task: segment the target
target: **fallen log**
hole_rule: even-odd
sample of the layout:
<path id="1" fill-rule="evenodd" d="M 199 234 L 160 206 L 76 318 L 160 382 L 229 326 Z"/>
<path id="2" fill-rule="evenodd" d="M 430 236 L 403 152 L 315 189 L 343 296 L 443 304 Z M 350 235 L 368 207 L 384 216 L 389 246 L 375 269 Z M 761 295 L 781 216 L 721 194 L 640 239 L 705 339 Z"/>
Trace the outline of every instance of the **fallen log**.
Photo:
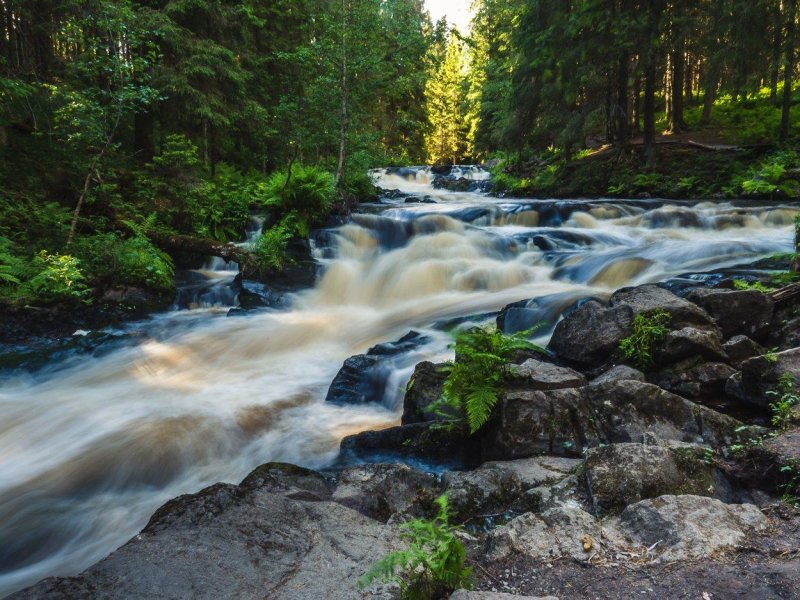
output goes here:
<path id="1" fill-rule="evenodd" d="M 257 259 L 253 253 L 235 244 L 225 243 L 209 239 L 177 234 L 167 234 L 150 231 L 145 234 L 154 244 L 166 252 L 188 252 L 204 256 L 217 256 L 228 262 L 232 261 L 238 264 L 241 272 L 255 273 L 258 269 Z"/>
<path id="2" fill-rule="evenodd" d="M 776 305 L 784 304 L 800 296 L 800 281 L 781 288 L 770 293 L 769 295 Z"/>

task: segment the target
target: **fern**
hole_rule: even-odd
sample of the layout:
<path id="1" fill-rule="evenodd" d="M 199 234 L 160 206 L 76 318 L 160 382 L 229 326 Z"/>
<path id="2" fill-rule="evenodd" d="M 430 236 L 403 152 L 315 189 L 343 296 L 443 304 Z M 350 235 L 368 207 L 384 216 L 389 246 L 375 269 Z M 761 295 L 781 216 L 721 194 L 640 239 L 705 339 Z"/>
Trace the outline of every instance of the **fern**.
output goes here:
<path id="1" fill-rule="evenodd" d="M 632 361 L 639 369 L 643 370 L 650 366 L 653 360 L 652 355 L 656 342 L 662 339 L 668 332 L 667 326 L 671 319 L 671 314 L 663 310 L 659 309 L 648 313 L 637 314 L 633 321 L 631 335 L 621 340 L 619 344 L 619 348 L 625 359 Z"/>
<path id="2" fill-rule="evenodd" d="M 497 330 L 475 329 L 461 333 L 457 336 L 455 345 L 456 359 L 449 367 L 449 373 L 444 385 L 442 402 L 464 412 L 471 435 L 475 433 L 488 422 L 509 374 L 508 365 L 516 353 L 523 350 L 545 352 L 541 347 L 537 346 L 526 339 L 536 328 L 512 335 L 506 335 Z"/>
<path id="3" fill-rule="evenodd" d="M 450 514 L 447 497 L 443 495 L 435 500 L 439 508 L 433 520 L 417 519 L 401 525 L 401 537 L 409 543 L 409 549 L 390 553 L 374 564 L 359 580 L 358 587 L 362 589 L 376 581 L 393 582 L 400 584 L 400 598 L 410 600 L 428 600 L 445 596 L 457 589 L 470 587 L 472 569 L 466 565 L 466 550 L 455 534 L 460 529 L 449 524 Z"/>

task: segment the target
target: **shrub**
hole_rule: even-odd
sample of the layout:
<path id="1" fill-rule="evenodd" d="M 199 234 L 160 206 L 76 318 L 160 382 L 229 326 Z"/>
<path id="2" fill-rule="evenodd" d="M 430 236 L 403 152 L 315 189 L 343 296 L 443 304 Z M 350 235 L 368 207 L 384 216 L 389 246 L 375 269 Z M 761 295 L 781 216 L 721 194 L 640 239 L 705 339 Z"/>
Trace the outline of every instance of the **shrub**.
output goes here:
<path id="1" fill-rule="evenodd" d="M 28 281 L 23 284 L 20 289 L 20 295 L 32 302 L 44 304 L 63 302 L 88 301 L 87 296 L 91 293 L 85 283 L 85 278 L 80 269 L 80 260 L 70 255 L 49 254 L 43 250 L 34 258 L 33 266 L 38 272 Z"/>
<path id="2" fill-rule="evenodd" d="M 531 350 L 544 352 L 544 350 L 525 339 L 530 331 L 509 335 L 505 335 L 498 330 L 491 331 L 477 328 L 458 334 L 455 345 L 456 360 L 448 366 L 448 376 L 444 384 L 443 402 L 460 410 L 465 414 L 470 433 L 474 434 L 488 421 L 509 374 L 507 366 L 516 353 L 521 350 Z"/>
<path id="3" fill-rule="evenodd" d="M 666 311 L 659 309 L 652 312 L 637 314 L 632 322 L 632 334 L 620 341 L 619 348 L 626 360 L 632 361 L 637 368 L 644 370 L 652 364 L 652 354 L 656 342 L 662 339 L 668 332 L 667 326 L 671 319 L 671 315 Z"/>
<path id="4" fill-rule="evenodd" d="M 173 287 L 174 266 L 171 257 L 157 248 L 140 231 L 130 238 L 124 238 L 114 232 L 78 238 L 75 243 L 75 250 L 85 268 L 88 277 L 99 284 L 119 284 L 149 288 L 160 291 L 170 291 Z"/>
<path id="5" fill-rule="evenodd" d="M 787 372 L 780 377 L 778 383 L 778 389 L 767 392 L 768 395 L 777 399 L 770 406 L 772 413 L 772 425 L 782 431 L 787 430 L 793 421 L 794 410 L 800 403 L 800 395 L 797 390 L 797 383 L 795 378 L 792 374 Z"/>
<path id="6" fill-rule="evenodd" d="M 294 215 L 289 215 L 272 228 L 266 230 L 258 239 L 253 250 L 259 266 L 262 270 L 282 270 L 286 265 L 288 260 L 286 253 L 289 242 L 297 235 Z"/>
<path id="7" fill-rule="evenodd" d="M 462 542 L 454 535 L 459 529 L 449 524 L 449 510 L 446 494 L 436 500 L 439 510 L 435 518 L 431 520 L 419 519 L 410 521 L 400 526 L 403 531 L 401 536 L 409 542 L 409 549 L 391 553 L 375 563 L 359 581 L 359 588 L 363 588 L 376 581 L 395 582 L 400 584 L 400 598 L 425 600 L 446 597 L 456 589 L 470 587 L 472 569 L 466 565 L 466 552 Z"/>
<path id="8" fill-rule="evenodd" d="M 26 269 L 26 263 L 14 255 L 11 251 L 12 243 L 7 238 L 0 236 L 0 286 L 9 285 L 19 285 Z"/>
<path id="9" fill-rule="evenodd" d="M 296 166 L 292 168 L 290 178 L 286 171 L 280 171 L 272 174 L 264 185 L 262 192 L 262 202 L 268 207 L 275 208 L 282 217 L 291 213 L 296 214 L 298 232 L 307 236 L 309 228 L 323 224 L 336 198 L 335 180 L 333 175 L 316 167 Z"/>

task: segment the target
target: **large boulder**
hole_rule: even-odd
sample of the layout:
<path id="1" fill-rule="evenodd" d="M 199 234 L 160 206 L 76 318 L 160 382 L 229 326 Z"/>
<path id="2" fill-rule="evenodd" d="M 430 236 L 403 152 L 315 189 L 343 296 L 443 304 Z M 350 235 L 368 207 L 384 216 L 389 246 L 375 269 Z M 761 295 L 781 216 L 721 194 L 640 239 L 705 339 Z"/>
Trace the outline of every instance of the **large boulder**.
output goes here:
<path id="1" fill-rule="evenodd" d="M 538 500 L 535 496 L 526 494 L 530 490 L 556 483 L 563 479 L 580 464 L 580 460 L 548 456 L 505 462 L 488 462 L 471 471 L 451 471 L 445 474 L 442 479 L 452 509 L 458 520 L 463 521 L 480 516 L 485 517 L 502 514 L 511 509 L 521 511 L 534 510 L 538 505 Z"/>
<path id="2" fill-rule="evenodd" d="M 198 493 L 173 499 L 157 511 L 142 532 L 109 556 L 76 577 L 47 579 L 13 596 L 17 599 L 65 598 L 95 600 L 129 598 L 167 599 L 182 598 L 225 598 L 289 600 L 330 597 L 339 599 L 392 598 L 391 590 L 377 587 L 363 593 L 356 588 L 355 582 L 379 557 L 404 547 L 396 528 L 382 524 L 340 504 L 324 500 L 295 500 L 282 491 L 309 488 L 315 493 L 320 490 L 317 477 L 300 470 L 294 475 L 285 468 L 273 466 L 249 477 L 244 485 L 217 484 Z"/>
<path id="3" fill-rule="evenodd" d="M 780 378 L 786 374 L 794 377 L 796 383 L 795 389 L 800 391 L 800 348 L 794 348 L 775 354 L 769 354 L 749 359 L 743 362 L 741 366 L 741 372 L 732 376 L 727 383 L 725 390 L 728 394 L 743 401 L 762 408 L 768 408 L 775 400 L 768 392 L 778 391 Z"/>
<path id="4" fill-rule="evenodd" d="M 651 375 L 650 380 L 663 389 L 693 400 L 714 400 L 723 396 L 729 378 L 736 373 L 735 369 L 726 363 L 718 362 L 707 362 L 700 357 L 683 361 Z"/>
<path id="5" fill-rule="evenodd" d="M 745 335 L 757 340 L 763 340 L 768 333 L 774 310 L 774 302 L 764 293 L 754 290 L 730 290 L 715 288 L 697 288 L 688 295 L 687 299 L 701 307 L 714 318 L 726 339 L 739 335 Z"/>
<path id="6" fill-rule="evenodd" d="M 431 508 L 434 500 L 440 493 L 440 486 L 435 476 L 415 470 L 403 464 L 365 464 L 344 469 L 338 474 L 336 487 L 331 497 L 333 501 L 353 509 L 376 520 L 386 522 L 392 519 L 422 516 L 425 510 Z"/>
<path id="7" fill-rule="evenodd" d="M 662 310 L 670 314 L 670 320 L 669 325 L 671 329 L 681 329 L 685 327 L 693 327 L 699 329 L 716 329 L 714 321 L 708 313 L 695 304 L 676 295 L 667 289 L 654 285 L 645 285 L 636 287 L 622 289 L 613 294 L 609 302 L 610 307 L 628 306 L 634 315 Z"/>
<path id="8" fill-rule="evenodd" d="M 549 343 L 549 349 L 556 353 L 559 357 L 583 367 L 592 367 L 608 362 L 618 351 L 620 340 L 629 335 L 634 312 L 627 306 L 606 307 L 596 301 L 592 300 L 572 311 L 557 325 Z"/>
<path id="9" fill-rule="evenodd" d="M 541 454 L 576 456 L 585 448 L 614 442 L 640 442 L 645 434 L 654 434 L 663 440 L 702 444 L 717 447 L 735 439 L 738 421 L 647 383 L 623 380 L 589 385 L 582 388 L 541 391 L 509 391 L 500 399 L 494 417 L 481 433 L 485 458 L 497 460 L 507 460 Z"/>
<path id="10" fill-rule="evenodd" d="M 535 597 L 531 596 L 523 596 L 515 594 L 510 594 L 498 592 L 476 591 L 458 590 L 451 595 L 449 600 L 560 600 L 554 596 L 539 596 Z"/>
<path id="11" fill-rule="evenodd" d="M 686 327 L 670 331 L 658 345 L 655 355 L 655 363 L 661 365 L 674 363 L 688 358 L 697 357 L 716 362 L 728 362 L 728 357 L 723 348 L 722 339 L 718 332 L 714 330 L 703 330 L 692 327 Z"/>
<path id="12" fill-rule="evenodd" d="M 406 388 L 402 421 L 403 425 L 428 421 L 436 419 L 438 416 L 430 406 L 442 397 L 444 383 L 447 377 L 444 364 L 436 364 L 425 361 L 416 365 L 414 372 Z"/>
<path id="13" fill-rule="evenodd" d="M 386 388 L 393 370 L 391 362 L 391 358 L 411 351 L 429 341 L 427 337 L 412 331 L 397 342 L 380 344 L 369 349 L 366 354 L 356 355 L 347 359 L 329 387 L 325 401 L 339 404 L 363 404 L 383 401 L 386 396 Z"/>
<path id="14" fill-rule="evenodd" d="M 660 497 L 641 501 L 626 508 L 619 520 L 618 530 L 633 544 L 648 548 L 656 561 L 665 562 L 705 558 L 720 550 L 734 547 L 744 542 L 748 535 L 766 529 L 769 521 L 759 509 L 750 504 L 730 505 L 712 498 L 690 495 L 666 495 Z"/>
<path id="15" fill-rule="evenodd" d="M 605 555 L 614 548 L 622 544 L 622 540 L 612 529 L 606 528 L 594 517 L 574 502 L 564 502 L 539 514 L 526 513 L 515 518 L 505 525 L 494 529 L 488 536 L 488 554 L 490 559 L 495 560 L 506 558 L 515 555 L 521 555 L 529 559 L 548 560 L 570 557 L 579 561 L 584 561 L 597 554 Z"/>
<path id="16" fill-rule="evenodd" d="M 551 331 L 559 319 L 563 315 L 579 300 L 584 297 L 582 293 L 571 291 L 538 297 L 513 303 L 506 306 L 501 310 L 496 319 L 497 328 L 505 334 L 510 334 L 529 330 L 534 327 L 538 327 L 537 334 L 542 335 Z"/>
<path id="17" fill-rule="evenodd" d="M 480 440 L 475 436 L 470 436 L 461 422 L 449 421 L 437 421 L 398 426 L 376 431 L 366 431 L 346 437 L 341 441 L 341 458 L 346 462 L 351 461 L 358 462 L 366 460 L 383 462 L 391 460 L 412 458 L 454 468 L 473 466 L 481 463 Z"/>
<path id="18" fill-rule="evenodd" d="M 766 349 L 748 337 L 743 335 L 738 335 L 730 338 L 723 346 L 723 349 L 729 358 L 730 364 L 737 368 L 741 368 L 742 363 L 751 358 L 765 354 Z"/>
<path id="19" fill-rule="evenodd" d="M 581 374 L 571 369 L 535 359 L 528 359 L 520 365 L 512 365 L 509 369 L 510 378 L 509 385 L 530 390 L 550 390 L 580 387 L 587 384 L 586 378 Z"/>
<path id="20" fill-rule="evenodd" d="M 598 385 L 604 383 L 623 381 L 634 381 L 645 382 L 646 380 L 645 374 L 638 370 L 626 365 L 617 365 L 592 380 L 592 384 Z"/>
<path id="21" fill-rule="evenodd" d="M 709 457 L 710 450 L 701 446 L 685 444 L 659 445 L 620 443 L 591 449 L 587 452 L 584 470 L 588 491 L 595 507 L 606 513 L 624 510 L 627 505 L 646 499 L 668 494 L 691 494 L 714 497 L 718 492 L 717 481 L 721 479 L 712 466 Z M 726 487 L 719 492 L 728 491 Z"/>

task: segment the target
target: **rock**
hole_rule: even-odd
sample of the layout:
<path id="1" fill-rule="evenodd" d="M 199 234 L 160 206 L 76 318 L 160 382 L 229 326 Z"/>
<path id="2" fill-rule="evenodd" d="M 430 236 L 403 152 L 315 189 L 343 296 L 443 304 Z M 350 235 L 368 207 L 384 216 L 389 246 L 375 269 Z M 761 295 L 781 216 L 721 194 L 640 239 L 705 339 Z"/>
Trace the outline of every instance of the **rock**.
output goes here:
<path id="1" fill-rule="evenodd" d="M 414 470 L 406 465 L 396 464 L 366 464 L 345 469 L 338 474 L 336 487 L 331 497 L 333 501 L 353 509 L 367 516 L 385 523 L 394 517 L 421 516 L 433 505 L 433 500 L 440 495 L 440 486 L 435 476 Z"/>
<path id="2" fill-rule="evenodd" d="M 743 486 L 751 489 L 755 488 L 781 494 L 785 493 L 787 484 L 793 488 L 795 493 L 800 492 L 797 487 L 800 476 L 800 427 L 795 427 L 764 441 L 747 445 L 740 454 L 735 455 L 733 460 L 724 461 L 721 466 L 729 477 L 736 480 Z M 764 432 L 755 431 L 752 437 L 756 439 L 764 439 Z"/>
<path id="3" fill-rule="evenodd" d="M 653 433 L 663 440 L 696 443 L 717 447 L 736 438 L 735 430 L 740 422 L 705 407 L 700 406 L 651 384 L 634 381 L 612 381 L 578 388 L 544 391 L 509 391 L 500 399 L 494 417 L 481 433 L 485 458 L 497 460 L 507 460 L 542 454 L 578 456 L 584 448 L 615 442 L 639 442 L 646 433 Z"/>
<path id="4" fill-rule="evenodd" d="M 302 486 L 314 480 L 314 476 L 301 472 L 296 476 L 274 466 L 248 477 L 246 486 L 216 484 L 196 494 L 178 497 L 159 509 L 142 532 L 109 556 L 76 577 L 47 579 L 15 595 L 16 599 L 66 598 L 107 599 L 130 598 L 166 599 L 177 598 L 228 598 L 286 600 L 314 598 L 359 599 L 365 595 L 355 587 L 355 581 L 380 557 L 403 546 L 397 529 L 369 518 L 354 510 L 330 501 L 303 502 L 273 491 L 277 481 L 293 481 Z M 392 598 L 390 590 L 375 587 L 368 592 L 372 598 Z M 268 483 L 263 489 L 258 486 L 260 479 Z"/>
<path id="5" fill-rule="evenodd" d="M 472 471 L 450 471 L 443 476 L 443 482 L 452 508 L 459 521 L 465 521 L 476 516 L 501 514 L 511 509 L 523 511 L 533 510 L 540 505 L 537 498 L 531 503 L 525 493 L 529 490 L 560 481 L 580 464 L 580 460 L 552 457 L 537 457 L 507 462 L 489 462 Z"/>
<path id="6" fill-rule="evenodd" d="M 634 316 L 640 314 L 660 310 L 668 312 L 671 316 L 669 327 L 673 329 L 681 329 L 685 327 L 692 327 L 700 329 L 715 329 L 715 323 L 709 314 L 695 304 L 678 296 L 666 289 L 655 285 L 644 285 L 638 287 L 622 289 L 613 294 L 609 302 L 610 307 L 628 306 L 632 311 Z"/>
<path id="7" fill-rule="evenodd" d="M 592 380 L 592 384 L 598 385 L 604 383 L 624 381 L 634 381 L 645 382 L 646 379 L 644 373 L 626 365 L 618 365 L 613 367 L 598 377 Z"/>
<path id="8" fill-rule="evenodd" d="M 404 408 L 401 422 L 404 425 L 437 419 L 437 414 L 427 408 L 441 398 L 443 390 L 443 385 L 447 377 L 447 373 L 443 371 L 445 364 L 435 364 L 425 361 L 416 365 L 414 372 L 407 386 L 404 401 Z"/>
<path id="9" fill-rule="evenodd" d="M 774 462 L 779 466 L 794 465 L 800 470 L 800 426 L 782 433 L 768 440 L 764 445 L 765 449 L 774 455 Z"/>
<path id="10" fill-rule="evenodd" d="M 406 353 L 429 341 L 427 337 L 412 331 L 397 342 L 381 344 L 369 349 L 366 354 L 357 355 L 347 359 L 329 387 L 325 401 L 337 404 L 361 404 L 377 402 L 382 402 L 386 396 L 386 388 L 393 369 L 386 359 Z"/>
<path id="11" fill-rule="evenodd" d="M 410 457 L 456 468 L 480 464 L 480 442 L 477 436 L 471 436 L 462 428 L 461 423 L 447 421 L 439 422 L 417 423 L 389 428 L 377 431 L 367 431 L 344 438 L 341 443 L 341 453 L 343 461 L 384 460 Z"/>
<path id="12" fill-rule="evenodd" d="M 784 320 L 776 318 L 774 322 L 775 329 L 770 335 L 768 339 L 767 346 L 782 349 L 786 349 L 800 347 L 800 317 L 796 317 Z"/>
<path id="13" fill-rule="evenodd" d="M 668 392 L 654 385 L 630 381 L 587 386 L 584 390 L 596 420 L 596 427 L 601 431 L 606 443 L 640 441 L 645 433 L 651 433 L 666 441 L 675 441 L 719 447 L 737 439 L 736 429 L 740 424 L 737 420 Z"/>
<path id="14" fill-rule="evenodd" d="M 630 334 L 630 328 L 633 318 L 631 307 L 623 306 L 608 308 L 592 300 L 569 313 L 563 320 L 558 323 L 551 338 L 548 348 L 565 360 L 584 366 L 596 366 L 609 361 L 618 350 L 620 340 Z"/>
<path id="15" fill-rule="evenodd" d="M 742 363 L 746 360 L 753 357 L 762 355 L 766 352 L 763 347 L 745 335 L 738 335 L 731 338 L 723 345 L 723 349 L 728 356 L 731 364 L 739 369 Z"/>
<path id="16" fill-rule="evenodd" d="M 795 378 L 795 389 L 800 391 L 800 347 L 774 354 L 759 356 L 744 361 L 741 366 L 741 374 L 734 374 L 727 383 L 725 390 L 727 394 L 758 407 L 767 408 L 776 400 L 767 393 L 778 389 L 780 377 L 787 373 Z"/>
<path id="17" fill-rule="evenodd" d="M 750 504 L 728 505 L 711 498 L 689 495 L 678 496 L 667 495 L 642 501 L 626 508 L 619 519 L 619 530 L 634 544 L 649 548 L 656 545 L 652 552 L 659 562 L 705 558 L 722 549 L 731 548 L 743 542 L 748 534 L 764 530 L 767 526 L 767 519 L 759 509 Z"/>
<path id="18" fill-rule="evenodd" d="M 458 590 L 450 596 L 450 600 L 558 600 L 558 598 L 553 596 L 539 597 L 525 596 L 495 592 L 475 591 Z"/>
<path id="19" fill-rule="evenodd" d="M 570 291 L 524 300 L 507 305 L 501 310 L 496 319 L 497 328 L 505 334 L 511 334 L 528 330 L 536 326 L 540 327 L 537 331 L 537 335 L 543 335 L 551 331 L 561 316 L 573 305 L 579 300 L 584 297 L 582 293 Z"/>
<path id="20" fill-rule="evenodd" d="M 587 381 L 583 375 L 571 369 L 534 359 L 529 359 L 520 365 L 514 365 L 509 369 L 511 379 L 510 384 L 529 390 L 549 390 L 579 387 L 586 385 Z"/>
<path id="21" fill-rule="evenodd" d="M 710 466 L 706 448 L 694 445 L 679 445 L 667 446 L 620 443 L 592 449 L 587 452 L 584 470 L 588 489 L 595 507 L 606 513 L 624 510 L 627 505 L 646 499 L 668 494 L 692 494 L 713 497 L 717 491 L 714 469 Z"/>
<path id="22" fill-rule="evenodd" d="M 622 540 L 611 530 L 607 530 L 591 515 L 582 509 L 574 502 L 564 502 L 540 514 L 526 513 L 515 518 L 506 525 L 496 528 L 488 536 L 488 554 L 490 559 L 499 560 L 515 554 L 536 560 L 552 560 L 564 557 L 570 557 L 583 562 L 594 554 L 603 553 Z M 592 540 L 591 548 L 587 551 L 584 546 L 587 536 Z"/>
<path id="23" fill-rule="evenodd" d="M 670 331 L 658 345 L 655 355 L 655 364 L 661 365 L 674 363 L 692 357 L 701 357 L 708 360 L 719 362 L 727 362 L 729 359 L 723 348 L 721 336 L 715 330 L 702 330 L 692 327 L 685 327 L 681 329 Z"/>
<path id="24" fill-rule="evenodd" d="M 699 288 L 694 290 L 688 295 L 687 299 L 701 307 L 713 317 L 721 329 L 725 339 L 738 335 L 745 335 L 758 340 L 763 340 L 768 333 L 774 310 L 774 303 L 766 294 L 753 290 L 728 290 L 716 288 Z"/>
<path id="25" fill-rule="evenodd" d="M 309 501 L 319 501 L 330 500 L 332 495 L 332 484 L 319 473 L 308 469 L 285 463 L 268 463 L 255 469 L 240 483 L 240 488 L 248 491 L 257 490 L 264 492 L 279 493 L 284 496 L 291 499 Z"/>
<path id="26" fill-rule="evenodd" d="M 737 371 L 728 364 L 715 362 L 705 362 L 702 358 L 689 359 L 651 376 L 651 380 L 663 389 L 693 400 L 710 400 L 719 398 L 724 394 L 727 382 Z"/>

